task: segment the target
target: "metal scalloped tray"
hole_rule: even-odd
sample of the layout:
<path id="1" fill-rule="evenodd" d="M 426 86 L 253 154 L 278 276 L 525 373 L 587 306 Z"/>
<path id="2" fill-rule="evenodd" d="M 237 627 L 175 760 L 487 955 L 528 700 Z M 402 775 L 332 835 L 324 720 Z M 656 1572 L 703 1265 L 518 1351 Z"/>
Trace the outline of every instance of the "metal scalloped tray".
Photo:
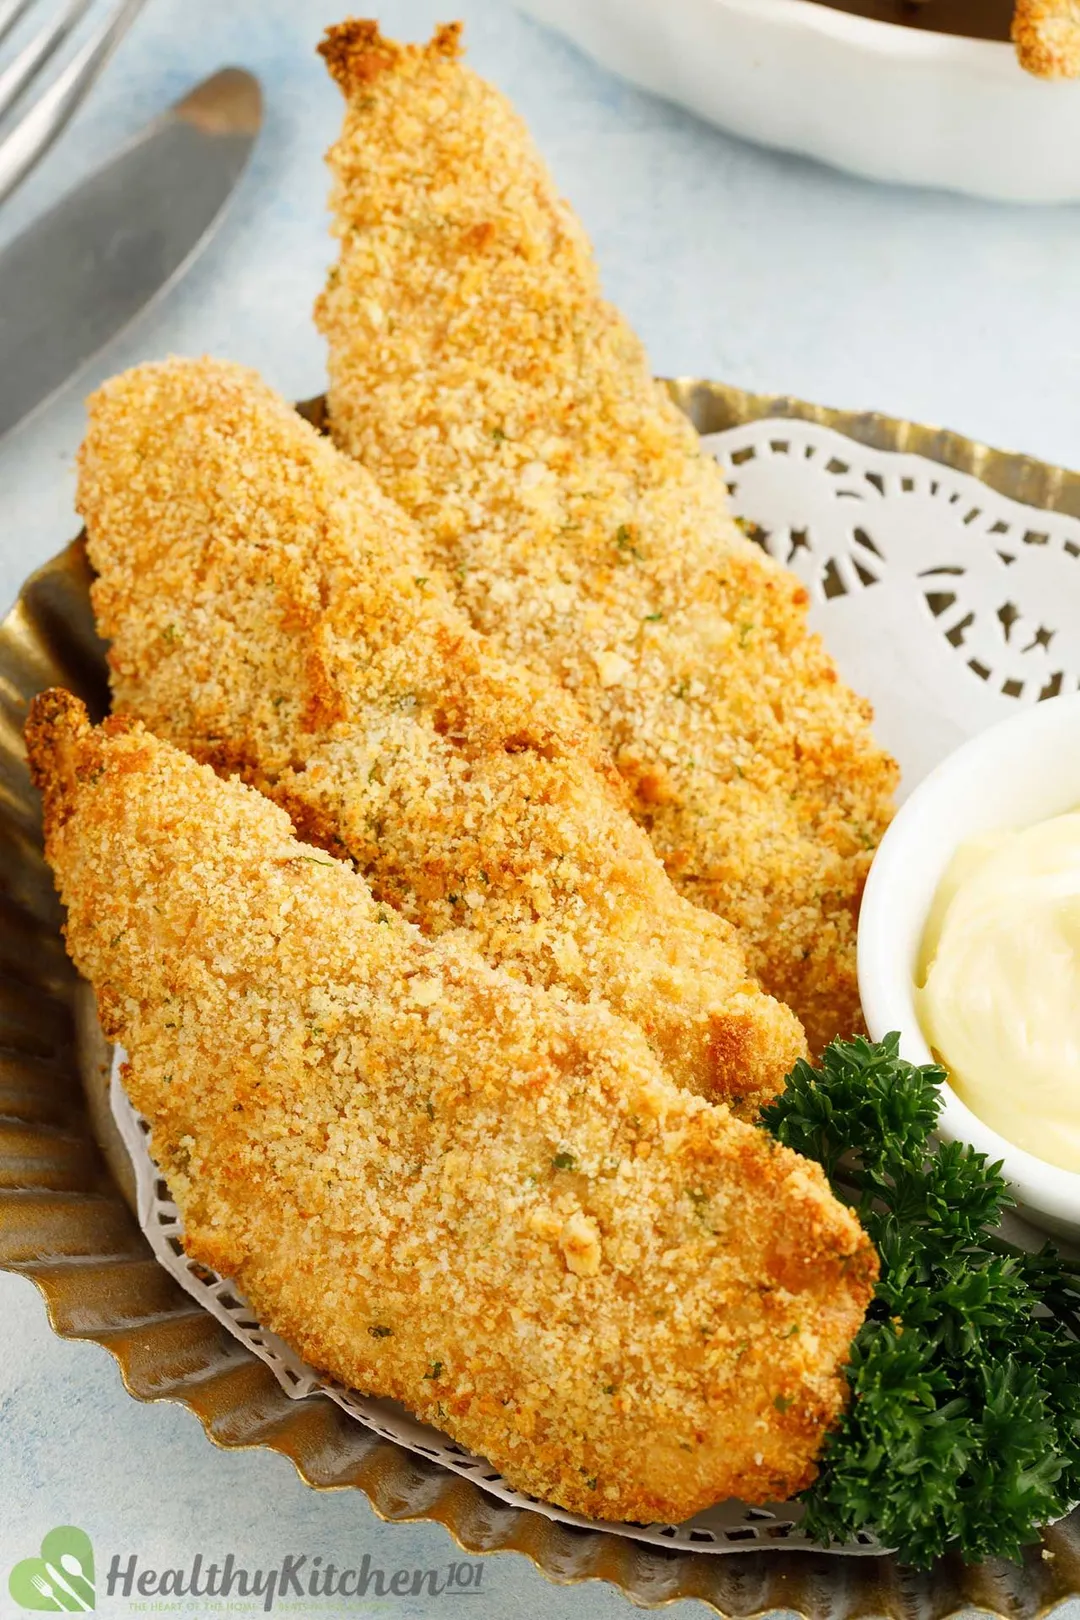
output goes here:
<path id="1" fill-rule="evenodd" d="M 180 1400 L 198 1415 L 211 1442 L 228 1448 L 268 1447 L 289 1458 L 313 1489 L 359 1488 L 382 1519 L 437 1521 L 469 1552 L 521 1551 L 559 1584 L 605 1579 L 645 1608 L 693 1597 L 734 1618 L 783 1609 L 815 1620 L 880 1615 L 906 1620 L 938 1620 L 968 1606 L 1006 1617 L 1035 1617 L 1080 1591 L 1080 1510 L 1050 1530 L 1019 1567 L 997 1562 L 971 1568 L 950 1557 L 925 1574 L 913 1574 L 889 1557 L 856 1559 L 781 1549 L 709 1557 L 641 1545 L 602 1529 L 576 1530 L 490 1498 L 480 1487 L 358 1426 L 329 1401 L 289 1402 L 270 1372 L 185 1294 L 155 1261 L 129 1207 L 130 1172 L 105 1108 L 108 1055 L 98 1046 L 60 936 L 61 912 L 42 853 L 38 803 L 28 776 L 21 730 L 31 697 L 58 683 L 82 695 L 98 716 L 108 704 L 104 649 L 95 632 L 88 596 L 90 573 L 81 538 L 29 578 L 0 629 L 0 1267 L 32 1277 L 44 1295 L 52 1328 L 64 1338 L 92 1340 L 112 1351 L 128 1391 L 139 1400 Z M 1080 516 L 1080 476 L 981 446 L 954 434 L 870 414 L 846 413 L 688 378 L 669 384 L 674 397 L 703 433 L 766 417 L 805 418 L 882 449 L 912 451 L 969 474 L 1025 503 Z M 318 421 L 321 401 L 305 410 Z"/>

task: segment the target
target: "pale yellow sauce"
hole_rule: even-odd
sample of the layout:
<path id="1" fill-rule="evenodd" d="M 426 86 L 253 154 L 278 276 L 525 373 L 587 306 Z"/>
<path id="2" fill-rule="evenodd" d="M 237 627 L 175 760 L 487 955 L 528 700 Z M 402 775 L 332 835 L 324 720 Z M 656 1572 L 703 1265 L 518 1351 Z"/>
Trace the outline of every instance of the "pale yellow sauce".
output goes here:
<path id="1" fill-rule="evenodd" d="M 1058 1166 L 1080 1171 L 1080 813 L 1070 813 L 1019 831 L 1001 832 L 973 841 L 959 849 L 940 884 L 923 938 L 915 1000 L 924 1035 L 949 1072 L 951 1086 L 978 1117 L 1009 1141 Z"/>

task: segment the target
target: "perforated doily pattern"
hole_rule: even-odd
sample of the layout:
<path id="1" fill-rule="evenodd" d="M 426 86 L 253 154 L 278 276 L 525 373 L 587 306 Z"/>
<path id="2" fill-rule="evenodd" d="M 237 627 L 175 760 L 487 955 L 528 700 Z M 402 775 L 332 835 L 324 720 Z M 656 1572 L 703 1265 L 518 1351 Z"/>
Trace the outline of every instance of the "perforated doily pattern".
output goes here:
<path id="1" fill-rule="evenodd" d="M 1022 506 L 964 475 L 918 457 L 870 449 L 811 422 L 765 419 L 702 440 L 726 472 L 734 507 L 748 531 L 772 556 L 795 571 L 810 590 L 812 623 L 822 632 L 846 679 L 875 705 L 877 736 L 899 759 L 907 789 L 960 741 L 1023 704 L 1080 688 L 1080 615 L 1066 607 L 1080 589 L 1080 522 Z M 147 1124 L 132 1110 L 119 1080 L 119 1052 L 113 1066 L 112 1110 L 136 1171 L 139 1221 L 160 1263 L 240 1341 L 265 1362 L 292 1399 L 330 1399 L 370 1429 L 481 1485 L 502 1500 L 570 1525 L 591 1522 L 516 1492 L 485 1462 L 414 1419 L 395 1403 L 371 1399 L 321 1378 L 258 1321 L 232 1285 L 184 1255 L 179 1214 L 150 1156 Z M 800 1528 L 801 1506 L 791 1503 L 760 1509 L 729 1501 L 680 1526 L 627 1524 L 606 1527 L 636 1540 L 711 1553 L 813 1545 Z M 883 1551 L 873 1537 L 836 1550 L 857 1555 Z"/>
<path id="2" fill-rule="evenodd" d="M 874 703 L 876 735 L 901 763 L 904 789 L 909 788 L 959 743 L 1015 709 L 1080 687 L 1080 615 L 1074 610 L 1080 588 L 1080 521 L 1010 501 L 973 478 L 917 456 L 875 450 L 813 423 L 773 419 L 747 424 L 702 440 L 726 472 L 734 508 L 755 540 L 802 579 L 811 593 L 811 622 L 821 631 L 846 680 Z"/>

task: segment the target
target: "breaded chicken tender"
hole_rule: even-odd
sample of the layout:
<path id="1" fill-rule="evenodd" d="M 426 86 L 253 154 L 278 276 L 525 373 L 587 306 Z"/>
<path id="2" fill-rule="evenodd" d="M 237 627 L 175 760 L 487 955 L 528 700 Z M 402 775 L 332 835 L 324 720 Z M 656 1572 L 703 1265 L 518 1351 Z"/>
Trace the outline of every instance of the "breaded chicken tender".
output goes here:
<path id="1" fill-rule="evenodd" d="M 151 1148 L 182 1210 L 187 1252 L 236 1281 L 262 1319 L 313 1364 L 359 1390 L 394 1398 L 488 1459 L 517 1487 L 598 1518 L 681 1519 L 734 1492 L 751 1502 L 788 1496 L 814 1476 L 814 1456 L 844 1401 L 843 1363 L 872 1291 L 877 1260 L 853 1214 L 832 1197 L 820 1168 L 668 1080 L 638 1030 L 600 1005 L 565 1004 L 490 967 L 456 935 L 433 942 L 377 902 L 354 869 L 297 840 L 282 809 L 120 718 L 92 730 L 79 700 L 56 690 L 35 700 L 27 730 L 33 774 L 44 795 L 46 850 L 66 906 L 68 950 L 95 990 L 105 1033 L 128 1049 L 127 1090 L 152 1125 Z"/>
<path id="2" fill-rule="evenodd" d="M 729 514 L 723 474 L 650 372 L 641 345 L 601 294 L 590 248 L 507 100 L 460 63 L 457 26 L 440 29 L 428 47 L 400 46 L 380 36 L 375 23 L 352 21 L 330 30 L 321 51 L 348 101 L 344 129 L 330 156 L 339 257 L 315 313 L 329 344 L 331 427 L 337 443 L 366 466 L 424 530 L 430 566 L 444 569 L 456 599 L 506 656 L 557 675 L 606 738 L 633 793 L 634 810 L 682 893 L 736 924 L 746 942 L 752 972 L 801 1016 L 813 1049 L 861 1026 L 855 971 L 856 915 L 867 866 L 889 817 L 896 768 L 870 737 L 870 707 L 844 686 L 818 638 L 806 630 L 806 589 L 742 535 Z"/>
<path id="3" fill-rule="evenodd" d="M 222 771 L 237 771 L 288 809 L 302 835 L 355 862 L 377 894 L 431 935 L 468 935 L 488 961 L 576 1000 L 602 997 L 641 1028 L 674 1078 L 715 1100 L 739 1101 L 748 1114 L 777 1092 L 805 1045 L 796 1017 L 752 982 L 733 928 L 679 896 L 625 803 L 625 788 L 595 735 L 551 676 L 506 662 L 468 622 L 437 575 L 425 576 L 421 536 L 372 481 L 246 369 L 222 363 L 175 361 L 140 367 L 112 381 L 92 399 L 78 490 L 98 579 L 92 593 L 101 632 L 110 639 L 114 704 Z"/>
<path id="4" fill-rule="evenodd" d="M 1051 79 L 1073 78 L 1080 77 L 1080 0 L 1017 0 L 1012 32 L 1021 66 L 1036 76 Z"/>

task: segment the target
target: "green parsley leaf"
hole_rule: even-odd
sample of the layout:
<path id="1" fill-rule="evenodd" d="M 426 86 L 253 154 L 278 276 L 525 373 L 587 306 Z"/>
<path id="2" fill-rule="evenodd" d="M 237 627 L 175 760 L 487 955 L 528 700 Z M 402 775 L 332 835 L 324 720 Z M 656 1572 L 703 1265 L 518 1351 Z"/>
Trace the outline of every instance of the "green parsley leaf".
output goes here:
<path id="1" fill-rule="evenodd" d="M 763 1112 L 763 1123 L 779 1141 L 822 1163 L 837 1195 L 852 1203 L 881 1256 L 881 1278 L 846 1371 L 853 1397 L 822 1453 L 820 1475 L 805 1494 L 807 1531 L 820 1541 L 845 1541 L 868 1529 L 910 1563 L 925 1568 L 946 1549 L 956 1549 L 968 1561 L 1019 1557 L 1045 1524 L 1065 1513 L 1080 1495 L 1080 1269 L 1047 1244 L 1037 1255 L 1013 1248 L 995 1229 L 1010 1201 L 998 1165 L 960 1142 L 933 1146 L 944 1072 L 936 1066 L 915 1067 L 900 1058 L 898 1035 L 875 1044 L 861 1038 L 831 1044 L 818 1071 L 801 1061 L 790 1075 L 786 1092 Z"/>

